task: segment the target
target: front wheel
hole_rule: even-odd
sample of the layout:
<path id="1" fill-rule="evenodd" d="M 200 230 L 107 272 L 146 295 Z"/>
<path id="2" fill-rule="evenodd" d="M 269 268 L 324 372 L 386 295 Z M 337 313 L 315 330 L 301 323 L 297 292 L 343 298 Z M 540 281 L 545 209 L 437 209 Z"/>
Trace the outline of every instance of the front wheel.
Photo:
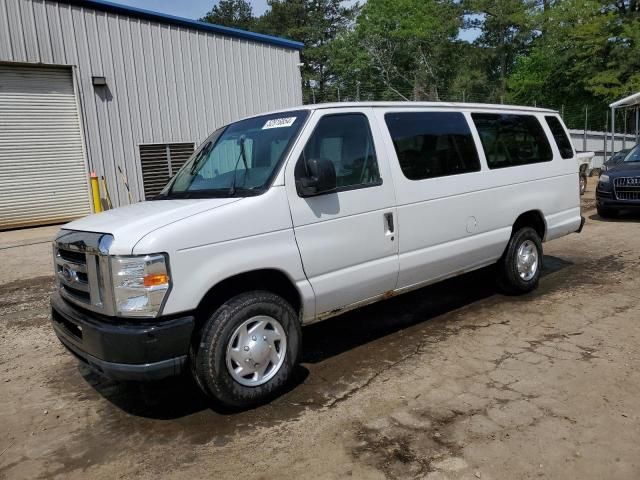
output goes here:
<path id="1" fill-rule="evenodd" d="M 252 291 L 235 296 L 226 302 L 210 315 L 202 330 L 199 341 L 192 350 L 192 369 L 198 383 L 204 392 L 227 406 L 243 408 L 265 402 L 278 394 L 290 379 L 299 359 L 301 338 L 301 326 L 295 311 L 287 301 L 275 294 L 264 291 Z"/>
<path id="2" fill-rule="evenodd" d="M 541 240 L 537 232 L 532 227 L 524 227 L 515 232 L 512 236 L 502 257 L 498 263 L 499 271 L 499 284 L 506 293 L 513 294 L 520 294 L 527 293 L 537 288 L 542 267 L 542 261 L 543 253 Z"/>
<path id="3" fill-rule="evenodd" d="M 611 218 L 615 216 L 617 212 L 609 207 L 606 207 L 596 206 L 598 215 L 602 218 Z"/>

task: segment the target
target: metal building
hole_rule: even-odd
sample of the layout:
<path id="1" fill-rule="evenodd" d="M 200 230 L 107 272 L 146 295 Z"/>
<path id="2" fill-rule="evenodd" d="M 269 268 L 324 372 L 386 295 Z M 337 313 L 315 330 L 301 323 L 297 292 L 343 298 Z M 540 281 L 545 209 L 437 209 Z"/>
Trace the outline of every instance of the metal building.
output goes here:
<path id="1" fill-rule="evenodd" d="M 101 186 L 105 203 L 107 191 L 114 207 L 141 200 L 156 193 L 188 157 L 198 143 L 219 126 L 247 115 L 302 104 L 299 58 L 300 43 L 287 40 L 174 17 L 97 0 L 0 0 L 0 229 L 65 221 L 91 212 L 88 176 L 93 170 L 106 181 Z"/>

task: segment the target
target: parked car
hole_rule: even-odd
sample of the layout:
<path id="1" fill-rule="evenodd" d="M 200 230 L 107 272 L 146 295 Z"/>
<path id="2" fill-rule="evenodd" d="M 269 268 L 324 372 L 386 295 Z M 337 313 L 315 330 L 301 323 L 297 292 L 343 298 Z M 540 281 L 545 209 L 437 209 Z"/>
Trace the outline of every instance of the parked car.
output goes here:
<path id="1" fill-rule="evenodd" d="M 496 264 L 501 287 L 517 295 L 537 288 L 543 261 L 542 243 L 581 230 L 584 220 L 580 214 L 577 161 L 563 122 L 555 110 L 489 105 L 425 103 L 344 103 L 306 106 L 244 119 L 216 130 L 155 199 L 94 215 L 68 224 L 58 234 L 54 247 L 57 289 L 52 298 L 52 326 L 63 344 L 90 367 L 114 379 L 157 379 L 190 370 L 204 392 L 223 403 L 243 407 L 270 399 L 287 383 L 301 355 L 302 326 L 466 272 Z"/>
<path id="2" fill-rule="evenodd" d="M 584 195 L 586 191 L 588 180 L 588 174 L 591 170 L 591 164 L 592 160 L 595 155 L 595 152 L 580 152 L 575 156 L 577 156 L 579 168 L 579 189 L 580 195 Z"/>
<path id="3" fill-rule="evenodd" d="M 597 211 L 600 216 L 604 218 L 615 216 L 621 210 L 640 209 L 640 145 L 636 145 L 621 161 L 610 166 L 605 172 L 600 175 L 598 184 L 596 190 L 596 201 Z"/>
<path id="4" fill-rule="evenodd" d="M 602 165 L 600 173 L 604 173 L 611 167 L 623 161 L 626 156 L 630 151 L 632 149 L 624 149 L 615 153 L 607 160 Z"/>

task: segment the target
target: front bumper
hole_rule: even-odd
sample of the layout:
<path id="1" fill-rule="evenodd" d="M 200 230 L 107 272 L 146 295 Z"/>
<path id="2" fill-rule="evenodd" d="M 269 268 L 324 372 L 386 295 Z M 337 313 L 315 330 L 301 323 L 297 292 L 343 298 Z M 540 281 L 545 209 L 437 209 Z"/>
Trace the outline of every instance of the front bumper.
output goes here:
<path id="1" fill-rule="evenodd" d="M 619 210 L 627 209 L 631 210 L 636 209 L 640 209 L 640 200 L 620 200 L 616 198 L 612 191 L 602 191 L 598 189 L 596 192 L 596 203 L 598 207 L 610 208 L 621 209 Z"/>
<path id="2" fill-rule="evenodd" d="M 103 375 L 116 380 L 155 380 L 179 374 L 185 367 L 194 325 L 194 316 L 186 316 L 154 319 L 150 321 L 132 321 L 128 319 L 101 316 L 78 309 L 67 302 L 57 292 L 52 295 L 51 302 L 53 328 L 61 343 L 78 358 Z"/>

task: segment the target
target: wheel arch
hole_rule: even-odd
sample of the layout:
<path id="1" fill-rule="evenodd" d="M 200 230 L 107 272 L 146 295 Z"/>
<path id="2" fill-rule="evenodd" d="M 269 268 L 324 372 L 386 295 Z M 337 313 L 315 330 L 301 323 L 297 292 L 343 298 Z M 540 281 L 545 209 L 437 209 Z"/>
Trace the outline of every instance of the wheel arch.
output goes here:
<path id="1" fill-rule="evenodd" d="M 547 231 L 547 226 L 545 218 L 541 211 L 537 210 L 530 210 L 520 214 L 513 223 L 512 231 L 512 235 L 520 229 L 524 227 L 531 227 L 537 232 L 541 240 L 544 241 Z"/>
<path id="2" fill-rule="evenodd" d="M 199 303 L 196 309 L 196 321 L 198 331 L 202 323 L 206 320 L 207 314 L 216 309 L 226 301 L 234 296 L 248 291 L 257 290 L 267 291 L 280 296 L 289 302 L 301 320 L 303 305 L 303 297 L 293 281 L 286 273 L 281 270 L 273 268 L 262 268 L 235 274 L 217 283 L 208 290 Z"/>

